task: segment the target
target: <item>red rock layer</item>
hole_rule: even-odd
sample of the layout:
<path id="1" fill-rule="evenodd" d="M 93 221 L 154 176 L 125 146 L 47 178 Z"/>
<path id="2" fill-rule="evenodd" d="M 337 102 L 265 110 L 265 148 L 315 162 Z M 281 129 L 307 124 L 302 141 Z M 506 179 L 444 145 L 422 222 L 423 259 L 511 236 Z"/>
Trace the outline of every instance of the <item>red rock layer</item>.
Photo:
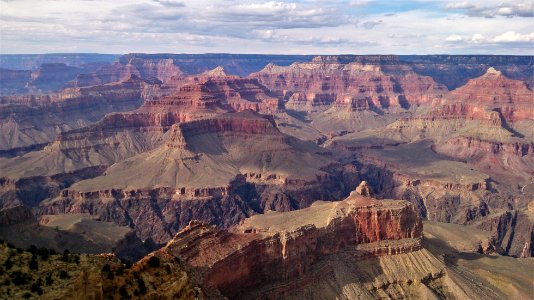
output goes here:
<path id="1" fill-rule="evenodd" d="M 456 102 L 471 106 L 480 113 L 492 110 L 499 112 L 506 121 L 511 123 L 522 120 L 534 120 L 534 111 L 532 108 L 534 104 L 534 91 L 530 89 L 525 82 L 517 80 L 513 80 L 505 76 L 499 71 L 490 67 L 484 75 L 474 79 L 469 80 L 467 84 L 452 91 L 446 96 L 447 102 Z"/>
<path id="2" fill-rule="evenodd" d="M 229 133 L 233 135 L 239 135 L 243 137 L 247 135 L 276 135 L 279 143 L 286 142 L 286 137 L 281 134 L 274 123 L 273 117 L 259 117 L 251 112 L 244 112 L 236 114 L 227 114 L 214 118 L 196 120 L 184 123 L 178 124 L 174 126 L 167 144 L 170 147 L 185 147 L 188 139 L 194 136 L 210 133 Z"/>
<path id="3" fill-rule="evenodd" d="M 79 87 L 97 85 L 125 80 L 133 75 L 138 76 L 144 79 L 157 79 L 163 82 L 167 82 L 172 78 L 182 76 L 183 74 L 179 67 L 175 65 L 172 59 L 158 59 L 154 60 L 148 59 L 140 59 L 135 57 L 126 62 L 119 62 L 109 65 L 104 65 L 94 73 L 82 74 L 79 75 L 67 85 L 70 87 Z"/>
<path id="4" fill-rule="evenodd" d="M 200 275 L 203 285 L 209 289 L 217 289 L 225 296 L 231 298 L 237 297 L 248 289 L 278 281 L 284 281 L 303 275 L 324 256 L 344 251 L 361 251 L 360 256 L 365 257 L 409 252 L 420 249 L 420 242 L 422 235 L 422 224 L 413 207 L 406 202 L 396 201 L 376 201 L 357 195 L 351 195 L 348 199 L 340 202 L 319 204 L 303 210 L 291 213 L 287 217 L 295 220 L 296 224 L 288 223 L 283 214 L 258 216 L 246 220 L 241 225 L 223 231 L 198 223 L 192 223 L 176 235 L 160 252 L 179 257 L 196 273 Z M 389 251 L 379 250 L 379 244 L 389 240 Z M 306 221 L 306 216 L 317 219 L 317 212 L 325 219 Z M 271 220 L 273 229 L 265 228 Z M 328 213 L 321 213 L 315 210 L 322 210 L 326 208 Z M 364 244 L 369 246 L 358 248 Z"/>
<path id="5" fill-rule="evenodd" d="M 281 67 L 270 64 L 261 71 L 250 75 L 250 77 L 257 78 L 264 85 L 288 99 L 287 105 L 309 105 L 313 106 L 324 105 L 340 104 L 354 110 L 360 110 L 372 106 L 384 109 L 391 107 L 398 107 L 407 108 L 413 105 L 417 105 L 431 101 L 446 91 L 445 87 L 436 83 L 429 77 L 420 76 L 401 66 L 403 75 L 387 74 L 377 65 L 366 65 L 358 63 L 352 63 L 346 64 L 340 63 L 333 58 L 317 57 L 312 62 L 302 63 L 295 63 L 288 67 Z"/>

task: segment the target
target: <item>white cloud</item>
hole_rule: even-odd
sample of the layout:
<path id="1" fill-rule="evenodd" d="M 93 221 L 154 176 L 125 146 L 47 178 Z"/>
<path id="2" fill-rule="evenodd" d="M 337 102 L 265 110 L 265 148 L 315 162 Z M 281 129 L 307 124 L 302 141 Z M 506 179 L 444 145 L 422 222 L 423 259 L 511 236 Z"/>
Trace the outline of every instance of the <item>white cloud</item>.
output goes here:
<path id="1" fill-rule="evenodd" d="M 349 5 L 355 7 L 361 7 L 366 6 L 370 4 L 370 1 L 368 0 L 353 0 L 349 2 Z"/>
<path id="2" fill-rule="evenodd" d="M 481 34 L 474 34 L 471 39 L 472 42 L 477 43 L 481 43 L 485 41 L 486 40 L 484 36 Z"/>
<path id="3" fill-rule="evenodd" d="M 445 6 L 448 9 L 468 9 L 476 7 L 474 5 L 464 1 L 465 2 L 462 2 L 450 3 Z"/>
<path id="4" fill-rule="evenodd" d="M 450 9 L 464 10 L 467 16 L 492 18 L 500 16 L 509 17 L 534 17 L 534 1 L 530 0 L 514 1 L 501 1 L 497 2 L 493 1 L 475 1 L 471 0 L 469 3 L 468 1 L 445 4 L 445 8 Z"/>
<path id="5" fill-rule="evenodd" d="M 493 39 L 494 42 L 501 43 L 525 42 L 529 42 L 534 41 L 534 32 L 529 34 L 521 34 L 516 32 L 510 31 L 499 35 L 494 38 Z M 534 43 L 533 46 L 534 48 Z"/>
<path id="6" fill-rule="evenodd" d="M 457 35 L 452 35 L 448 36 L 445 40 L 448 42 L 458 42 L 463 41 L 463 38 L 461 36 Z"/>
<path id="7" fill-rule="evenodd" d="M 476 54 L 534 54 L 534 42 L 531 37 L 532 18 L 517 18 L 528 13 L 528 2 L 522 1 L 507 2 L 503 0 L 467 0 L 449 4 L 451 9 L 444 9 L 437 14 L 435 8 L 446 8 L 447 2 L 443 0 L 412 0 L 409 8 L 396 9 L 404 3 L 382 0 L 367 1 L 281 0 L 264 2 L 257 0 L 117 0 L 113 1 L 49 0 L 21 0 L 1 2 L 0 20 L 0 53 L 59 52 L 102 52 L 106 53 L 147 52 L 203 53 L 208 52 L 269 53 L 290 53 L 423 54 L 431 53 Z M 426 4 L 414 9 L 414 2 Z M 512 21 L 507 17 L 515 17 Z"/>
<path id="8" fill-rule="evenodd" d="M 181 1 L 177 0 L 176 0 L 154 0 L 154 1 L 163 5 L 169 6 L 182 7 L 186 5 Z"/>

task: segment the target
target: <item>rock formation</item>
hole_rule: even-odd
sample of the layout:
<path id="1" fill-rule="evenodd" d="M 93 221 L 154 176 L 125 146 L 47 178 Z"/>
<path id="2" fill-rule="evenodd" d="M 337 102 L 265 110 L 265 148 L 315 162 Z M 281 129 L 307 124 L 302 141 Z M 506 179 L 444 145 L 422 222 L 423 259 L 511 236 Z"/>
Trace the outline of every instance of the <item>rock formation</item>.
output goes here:
<path id="1" fill-rule="evenodd" d="M 412 56 L 325 56 L 288 58 L 279 56 L 128 54 L 112 64 L 72 65 L 55 62 L 27 71 L 0 71 L 6 92 L 18 94 L 0 96 L 0 236 L 19 247 L 38 246 L 85 252 L 111 252 L 136 264 L 127 269 L 113 258 L 102 260 L 82 255 L 84 274 L 69 268 L 84 293 L 106 297 L 178 297 L 295 299 L 300 298 L 498 298 L 528 294 L 528 279 L 511 275 L 510 267 L 522 273 L 534 252 L 532 201 L 534 197 L 534 117 L 532 113 L 534 95 L 526 75 L 530 69 L 530 57 Z M 46 92 L 68 80 L 68 87 L 56 92 Z M 105 260 L 113 271 L 100 275 Z M 22 290 L 14 287 L 12 295 L 22 295 Z M 93 258 L 98 269 L 86 266 Z M 422 236 L 421 219 L 428 223 Z M 74 290 L 58 296 L 69 297 Z M 507 284 L 497 284 L 500 276 Z M 57 291 L 47 287 L 45 293 Z"/>
<path id="2" fill-rule="evenodd" d="M 139 106 L 142 101 L 141 95 L 146 83 L 135 76 L 123 82 L 87 88 L 73 89 L 67 89 L 48 95 L 28 95 L 6 96 L 0 98 L 0 129 L 2 133 L 0 137 L 1 144 L 0 149 L 3 155 L 11 155 L 29 150 L 33 150 L 55 139 L 56 135 L 61 132 L 85 126 L 97 121 L 108 112 L 130 110 Z"/>
<path id="3" fill-rule="evenodd" d="M 335 104 L 343 106 L 350 110 L 359 110 L 399 108 L 405 109 L 431 101 L 446 92 L 446 88 L 436 83 L 429 77 L 418 76 L 407 67 L 400 66 L 402 76 L 392 73 L 388 74 L 378 65 L 355 63 L 342 63 L 337 58 L 317 57 L 310 62 L 302 63 L 295 63 L 288 67 L 281 67 L 269 64 L 261 71 L 250 75 L 272 90 L 277 92 L 287 100 L 286 107 L 298 109 L 311 109 L 315 106 L 330 106 Z"/>
<path id="4" fill-rule="evenodd" d="M 208 297 L 218 298 L 222 295 L 229 298 L 251 299 L 259 297 L 271 299 L 291 299 L 305 296 L 311 299 L 331 298 L 352 299 L 356 297 L 387 297 L 391 298 L 424 297 L 431 295 L 442 295 L 446 297 L 464 297 L 470 293 L 474 297 L 502 295 L 474 276 L 470 279 L 480 283 L 479 287 L 467 285 L 456 277 L 456 271 L 447 267 L 422 247 L 422 224 L 413 206 L 403 201 L 382 200 L 378 201 L 352 193 L 347 199 L 339 202 L 322 202 L 298 211 L 282 213 L 275 212 L 254 216 L 225 231 L 193 221 L 175 236 L 166 246 L 154 253 L 160 257 L 179 257 L 191 275 L 200 285 Z M 413 260 L 413 266 L 404 265 L 404 260 Z"/>
<path id="5" fill-rule="evenodd" d="M 223 226 L 231 225 L 250 215 L 267 210 L 287 211 L 308 206 L 317 199 L 332 200 L 346 193 L 346 188 L 354 188 L 343 178 L 350 175 L 351 170 L 344 170 L 315 144 L 302 142 L 279 132 L 272 119 L 248 111 L 246 112 L 225 114 L 207 119 L 202 119 L 176 124 L 168 131 L 164 144 L 150 151 L 134 156 L 107 169 L 105 174 L 90 180 L 78 182 L 68 189 L 61 192 L 60 197 L 42 204 L 38 211 L 49 214 L 83 212 L 99 215 L 104 220 L 135 227 L 143 238 L 153 237 L 159 243 L 166 242 L 176 230 L 180 229 L 194 218 Z M 146 218 L 138 219 L 137 214 L 146 215 L 153 214 L 150 227 L 145 226 Z M 119 202 L 110 202 L 106 200 L 111 198 Z M 157 205 L 149 203 L 157 199 Z"/>

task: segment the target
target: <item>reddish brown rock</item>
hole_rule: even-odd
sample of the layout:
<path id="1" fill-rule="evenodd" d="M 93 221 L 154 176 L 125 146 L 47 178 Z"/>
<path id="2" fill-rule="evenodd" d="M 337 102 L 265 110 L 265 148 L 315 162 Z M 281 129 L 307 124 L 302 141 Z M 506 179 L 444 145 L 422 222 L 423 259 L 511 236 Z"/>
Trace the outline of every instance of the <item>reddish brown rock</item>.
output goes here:
<path id="1" fill-rule="evenodd" d="M 347 200 L 333 203 L 318 203 L 306 209 L 289 213 L 271 213 L 253 217 L 227 231 L 223 231 L 198 223 L 191 223 L 174 237 L 160 252 L 181 258 L 200 279 L 205 288 L 218 290 L 227 297 L 238 297 L 250 290 L 278 281 L 285 281 L 304 276 L 314 264 L 319 263 L 323 257 L 345 251 L 356 251 L 362 259 L 375 256 L 407 253 L 421 248 L 422 224 L 413 207 L 402 201 L 376 201 L 353 193 Z"/>
<path id="2" fill-rule="evenodd" d="M 122 82 L 94 87 L 66 89 L 60 92 L 47 95 L 28 95 L 6 96 L 0 98 L 0 126 L 2 134 L 0 138 L 0 150 L 5 151 L 19 148 L 32 147 L 39 144 L 44 144 L 54 140 L 57 133 L 86 126 L 97 121 L 109 112 L 130 110 L 139 106 L 142 102 L 142 93 L 147 83 L 135 76 Z"/>
<path id="3" fill-rule="evenodd" d="M 375 107 L 385 109 L 396 107 L 401 108 L 408 108 L 413 105 L 418 105 L 431 101 L 446 92 L 446 88 L 434 82 L 431 78 L 417 75 L 406 66 L 399 66 L 403 75 L 396 75 L 391 72 L 385 73 L 379 65 L 374 64 L 348 63 L 340 63 L 337 57 L 316 57 L 312 62 L 300 63 L 295 63 L 288 67 L 280 67 L 272 64 L 268 65 L 261 71 L 249 76 L 257 79 L 266 86 L 288 100 L 286 104 L 288 108 L 307 106 L 329 106 L 335 104 L 341 105 L 351 110 L 360 110 L 369 107 Z"/>

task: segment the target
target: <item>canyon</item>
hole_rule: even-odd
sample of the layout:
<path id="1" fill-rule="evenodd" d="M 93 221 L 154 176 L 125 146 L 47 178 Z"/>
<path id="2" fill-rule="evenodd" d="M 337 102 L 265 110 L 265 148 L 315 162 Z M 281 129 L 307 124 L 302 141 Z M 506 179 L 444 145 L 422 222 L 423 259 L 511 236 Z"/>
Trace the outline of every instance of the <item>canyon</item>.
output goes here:
<path id="1" fill-rule="evenodd" d="M 81 253 L 86 275 L 76 273 L 66 264 L 55 262 L 82 279 L 83 290 L 99 297 L 119 297 L 119 288 L 130 296 L 141 293 L 136 281 L 150 282 L 144 297 L 161 296 L 205 299 L 288 299 L 363 298 L 502 299 L 526 296 L 534 281 L 528 274 L 534 254 L 534 125 L 533 56 L 336 56 L 129 54 L 120 56 L 31 57 L 31 62 L 14 57 L 0 58 L 0 238 L 19 248 L 34 246 Z M 72 295 L 74 290 L 50 286 L 44 292 L 51 298 Z M 99 274 L 105 263 L 122 272 L 111 279 Z M 7 245 L 0 255 L 16 255 Z M 24 261 L 31 255 L 23 252 L 17 260 Z M 484 276 L 490 269 L 501 277 Z M 496 283 L 499 279 L 511 283 L 506 287 Z"/>

